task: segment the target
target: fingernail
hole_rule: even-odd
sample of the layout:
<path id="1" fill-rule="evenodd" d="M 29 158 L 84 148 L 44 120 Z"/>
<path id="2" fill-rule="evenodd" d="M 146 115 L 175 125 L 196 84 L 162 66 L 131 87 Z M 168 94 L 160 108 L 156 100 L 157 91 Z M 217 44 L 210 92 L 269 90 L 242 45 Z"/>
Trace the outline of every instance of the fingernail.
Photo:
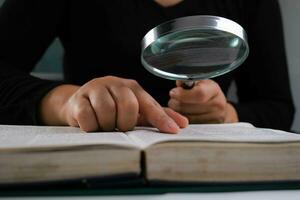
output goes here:
<path id="1" fill-rule="evenodd" d="M 183 117 L 183 121 L 184 121 L 182 125 L 183 126 L 179 128 L 184 128 L 188 126 L 189 124 L 189 119 L 187 117 Z"/>
<path id="2" fill-rule="evenodd" d="M 178 125 L 172 120 L 168 120 L 166 124 L 168 128 L 169 132 L 173 133 L 177 133 L 179 130 L 180 129 Z"/>

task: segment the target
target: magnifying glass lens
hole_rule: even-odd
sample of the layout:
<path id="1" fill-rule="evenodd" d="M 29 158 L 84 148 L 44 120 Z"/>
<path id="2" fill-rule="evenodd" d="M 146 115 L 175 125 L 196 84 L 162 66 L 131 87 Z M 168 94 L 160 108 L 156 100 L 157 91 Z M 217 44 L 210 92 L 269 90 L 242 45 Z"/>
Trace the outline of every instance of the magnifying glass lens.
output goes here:
<path id="1" fill-rule="evenodd" d="M 209 29 L 191 29 L 167 34 L 159 38 L 144 49 L 142 56 L 142 62 L 146 69 L 155 74 L 164 78 L 176 80 L 195 80 L 211 78 L 228 72 L 239 66 L 246 58 L 248 53 L 248 47 L 244 41 L 239 37 L 231 33 L 219 30 Z"/>

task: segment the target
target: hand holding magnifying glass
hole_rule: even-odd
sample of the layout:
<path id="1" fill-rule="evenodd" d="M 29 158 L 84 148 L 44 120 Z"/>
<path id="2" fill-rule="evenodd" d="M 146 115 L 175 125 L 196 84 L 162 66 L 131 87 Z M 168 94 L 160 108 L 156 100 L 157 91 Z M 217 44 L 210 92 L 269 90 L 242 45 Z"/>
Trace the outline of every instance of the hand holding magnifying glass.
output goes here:
<path id="1" fill-rule="evenodd" d="M 149 72 L 166 79 L 176 80 L 177 88 L 172 89 L 170 93 L 171 98 L 168 104 L 170 108 L 188 117 L 191 123 L 213 123 L 234 122 L 238 120 L 236 112 L 233 106 L 227 102 L 226 98 L 218 84 L 211 80 L 204 80 L 222 75 L 236 68 L 244 62 L 248 55 L 249 51 L 246 34 L 243 28 L 235 22 L 228 19 L 216 16 L 189 16 L 168 21 L 154 28 L 147 33 L 142 41 L 142 49 L 141 60 L 143 65 Z"/>

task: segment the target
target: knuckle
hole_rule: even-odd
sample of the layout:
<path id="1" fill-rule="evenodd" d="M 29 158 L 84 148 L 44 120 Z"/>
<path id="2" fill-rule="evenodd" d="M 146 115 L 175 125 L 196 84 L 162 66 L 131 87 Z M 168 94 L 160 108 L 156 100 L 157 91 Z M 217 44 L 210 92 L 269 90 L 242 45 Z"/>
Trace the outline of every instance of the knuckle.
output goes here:
<path id="1" fill-rule="evenodd" d="M 82 86 L 81 86 L 79 90 L 78 90 L 80 94 L 85 95 L 89 95 L 89 93 L 91 93 L 95 88 L 99 88 L 99 86 L 101 86 L 103 82 L 104 81 L 100 78 L 95 78 L 91 80 L 86 83 Z"/>
<path id="2" fill-rule="evenodd" d="M 99 78 L 94 78 L 89 82 L 96 82 L 101 79 Z"/>
<path id="3" fill-rule="evenodd" d="M 198 86 L 195 92 L 195 98 L 196 98 L 198 102 L 205 102 L 206 100 L 205 96 L 205 92 L 203 88 L 203 86 L 199 85 L 201 86 Z"/>
<path id="4" fill-rule="evenodd" d="M 134 85 L 138 85 L 138 82 L 136 80 L 132 79 L 127 79 L 127 82 L 130 84 Z"/>
<path id="5" fill-rule="evenodd" d="M 129 98 L 131 99 L 126 99 L 123 101 L 122 102 L 122 106 L 124 106 L 124 108 L 125 108 L 130 111 L 130 110 L 134 111 L 138 109 L 139 105 L 137 100 L 134 98 Z"/>
<path id="6" fill-rule="evenodd" d="M 139 83 L 135 80 L 133 79 L 128 79 L 127 82 L 128 86 L 132 88 L 136 88 L 140 87 Z"/>
<path id="7" fill-rule="evenodd" d="M 99 78 L 94 78 L 85 84 L 84 86 L 88 85 L 88 86 L 100 83 L 102 79 L 98 77 Z"/>
<path id="8" fill-rule="evenodd" d="M 103 79 L 110 80 L 114 80 L 118 78 L 114 76 L 108 75 L 109 76 L 104 76 Z"/>
<path id="9" fill-rule="evenodd" d="M 109 76 L 105 76 L 100 78 L 96 78 L 96 80 L 103 82 L 105 84 L 109 83 L 113 83 L 121 80 L 122 79 L 115 76 L 107 75 Z"/>
<path id="10" fill-rule="evenodd" d="M 211 81 L 209 83 L 218 90 L 222 90 L 221 89 L 218 83 L 212 80 L 208 80 Z"/>
<path id="11" fill-rule="evenodd" d="M 74 110 L 74 118 L 79 119 L 77 120 L 82 119 L 83 119 L 87 118 L 88 114 L 89 116 L 90 110 L 89 108 L 85 106 L 77 105 Z"/>
<path id="12" fill-rule="evenodd" d="M 208 84 L 216 84 L 216 82 L 210 79 L 207 79 L 203 81 L 207 82 L 205 83 Z"/>

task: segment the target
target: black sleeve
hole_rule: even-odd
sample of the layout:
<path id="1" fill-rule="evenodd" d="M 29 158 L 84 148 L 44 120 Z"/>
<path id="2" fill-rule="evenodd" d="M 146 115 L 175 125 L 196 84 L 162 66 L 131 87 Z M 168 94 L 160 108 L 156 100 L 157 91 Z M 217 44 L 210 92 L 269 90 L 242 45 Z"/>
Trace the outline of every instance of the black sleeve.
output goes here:
<path id="1" fill-rule="evenodd" d="M 59 29 L 63 6 L 63 0 L 6 0 L 0 10 L 0 124 L 39 124 L 38 115 L 39 103 L 42 97 L 51 89 L 60 84 L 55 82 L 43 80 L 30 76 L 29 74 L 50 44 L 59 33 Z"/>
<path id="2" fill-rule="evenodd" d="M 250 54 L 244 66 L 237 70 L 236 75 L 237 88 L 239 100 L 239 104 L 235 105 L 240 121 L 245 121 L 250 122 L 259 127 L 265 127 L 285 130 L 289 130 L 293 121 L 294 111 L 294 107 L 290 89 L 290 85 L 289 80 L 285 50 L 281 16 L 279 4 L 276 0 L 257 0 L 254 6 L 250 9 L 247 25 L 248 38 L 250 49 Z"/>

